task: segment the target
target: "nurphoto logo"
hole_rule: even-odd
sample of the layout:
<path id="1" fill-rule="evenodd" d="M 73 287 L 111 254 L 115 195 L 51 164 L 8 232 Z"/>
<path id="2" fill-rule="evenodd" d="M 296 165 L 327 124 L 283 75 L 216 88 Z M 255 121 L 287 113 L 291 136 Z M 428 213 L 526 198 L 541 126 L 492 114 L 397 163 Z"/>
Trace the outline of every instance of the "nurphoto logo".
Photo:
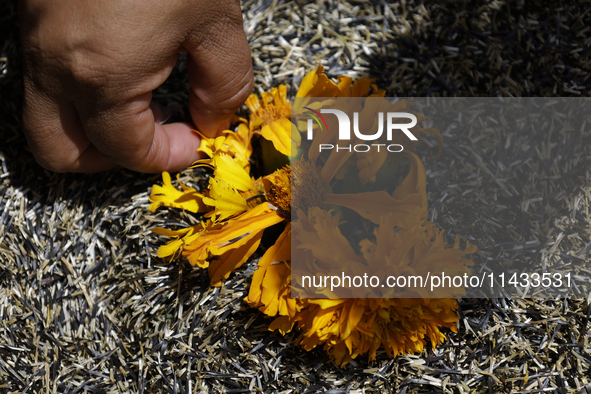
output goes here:
<path id="1" fill-rule="evenodd" d="M 365 134 L 360 131 L 359 122 L 359 112 L 353 112 L 353 127 L 351 128 L 351 123 L 350 116 L 344 111 L 336 109 L 320 109 L 320 112 L 308 107 L 303 107 L 311 112 L 304 113 L 312 118 L 307 120 L 307 131 L 306 136 L 309 141 L 313 140 L 314 136 L 314 120 L 323 132 L 328 132 L 328 125 L 326 120 L 321 114 L 330 114 L 335 115 L 338 122 L 338 141 L 351 141 L 351 129 L 352 129 L 356 139 L 364 141 L 376 141 L 382 137 L 385 128 L 387 141 L 392 141 L 393 131 L 398 129 L 412 141 L 417 141 L 417 138 L 408 130 L 417 125 L 417 119 L 414 114 L 405 112 L 378 112 L 378 122 L 377 130 L 372 134 Z M 374 146 L 379 153 L 381 148 L 385 148 L 389 152 L 402 152 L 404 148 L 401 144 L 384 144 L 380 143 L 364 144 L 358 144 L 343 146 L 336 144 L 321 143 L 319 146 L 319 153 L 324 150 L 349 151 L 353 151 L 361 153 L 371 151 Z M 398 123 L 405 119 L 411 120 L 410 122 Z M 386 122 L 384 122 L 384 116 L 386 116 Z"/>

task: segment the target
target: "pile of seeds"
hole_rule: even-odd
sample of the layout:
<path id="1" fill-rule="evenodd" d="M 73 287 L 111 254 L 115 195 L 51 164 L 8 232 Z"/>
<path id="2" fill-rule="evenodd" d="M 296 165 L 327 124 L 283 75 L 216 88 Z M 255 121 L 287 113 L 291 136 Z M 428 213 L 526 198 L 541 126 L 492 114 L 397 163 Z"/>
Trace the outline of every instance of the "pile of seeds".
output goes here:
<path id="1" fill-rule="evenodd" d="M 460 304 L 458 333 L 448 333 L 448 341 L 438 349 L 390 359 L 382 352 L 371 364 L 361 356 L 342 369 L 333 365 L 321 349 L 307 353 L 292 344 L 297 332 L 285 337 L 267 332 L 269 321 L 256 311 L 244 308 L 243 301 L 258 255 L 217 290 L 208 286 L 207 274 L 184 263 L 170 264 L 154 256 L 162 241 L 148 230 L 156 226 L 180 226 L 196 222 L 192 215 L 164 209 L 153 215 L 147 210 L 149 189 L 161 178 L 121 171 L 95 175 L 57 175 L 41 170 L 32 160 L 20 130 L 21 77 L 15 2 L 1 2 L 0 11 L 0 133 L 0 392 L 120 393 L 210 393 L 364 393 L 581 392 L 590 383 L 591 361 L 589 299 L 549 300 L 525 299 L 465 300 Z M 565 2 L 558 7 L 542 1 L 415 2 L 339 1 L 296 2 L 244 0 L 245 29 L 252 45 L 257 90 L 265 90 L 284 82 L 290 85 L 292 94 L 304 74 L 322 62 L 330 75 L 371 76 L 392 95 L 409 96 L 533 95 L 538 96 L 588 95 L 591 18 L 588 1 Z M 590 259 L 590 187 L 589 135 L 569 136 L 560 141 L 578 161 L 569 168 L 533 149 L 531 161 L 520 165 L 518 148 L 497 157 L 490 153 L 500 142 L 494 136 L 471 143 L 447 133 L 442 157 L 426 162 L 432 219 L 452 236 L 472 237 L 481 248 L 475 259 L 509 260 L 518 256 L 551 260 Z M 525 205 L 521 211 L 526 231 L 509 229 L 490 206 L 495 191 L 502 195 L 502 185 L 516 187 Z M 187 119 L 184 68 L 182 62 L 155 97 L 173 110 L 173 119 Z M 569 172 L 573 181 L 553 184 L 562 193 L 549 196 L 546 188 L 521 179 L 545 166 L 549 177 Z M 186 170 L 181 179 L 203 186 L 205 175 L 197 170 Z M 469 189 L 483 190 L 477 197 Z M 544 216 L 551 201 L 553 210 Z"/>

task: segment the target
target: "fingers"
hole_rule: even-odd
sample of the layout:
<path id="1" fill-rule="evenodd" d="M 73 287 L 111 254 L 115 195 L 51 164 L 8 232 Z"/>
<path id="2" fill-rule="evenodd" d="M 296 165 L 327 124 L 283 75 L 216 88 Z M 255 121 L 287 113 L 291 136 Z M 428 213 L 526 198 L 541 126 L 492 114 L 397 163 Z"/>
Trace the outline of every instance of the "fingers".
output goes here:
<path id="1" fill-rule="evenodd" d="M 118 0 L 107 2 L 95 2 L 91 0 L 65 0 L 61 2 L 46 0 L 23 0 L 21 10 L 24 83 L 26 92 L 23 119 L 24 130 L 34 156 L 41 165 L 53 171 L 93 172 L 121 166 L 140 172 L 176 171 L 187 167 L 200 157 L 196 151 L 201 141 L 186 123 L 160 124 L 166 115 L 150 105 L 153 90 L 164 82 L 175 65 L 179 52 L 186 49 L 190 54 L 188 73 L 191 85 L 190 112 L 198 128 L 207 135 L 213 136 L 218 130 L 228 128 L 230 118 L 251 93 L 253 82 L 252 67 L 249 48 L 242 26 L 242 17 L 239 3 L 234 0 L 200 1 L 195 2 L 146 0 L 140 8 L 133 2 Z"/>
<path id="2" fill-rule="evenodd" d="M 30 83 L 26 83 L 23 122 L 26 137 L 34 157 L 41 166 L 54 172 L 98 172 L 121 166 L 140 172 L 180 171 L 201 157 L 196 151 L 201 141 L 188 123 L 177 123 L 162 125 L 156 122 L 163 120 L 163 113 L 156 108 L 156 120 L 150 104 L 151 93 L 146 94 L 125 104 L 113 105 L 108 109 L 97 113 L 87 109 L 95 107 L 96 103 L 73 102 L 54 100 L 32 87 Z"/>
<path id="3" fill-rule="evenodd" d="M 178 171 L 187 167 L 202 156 L 196 151 L 200 144 L 200 139 L 189 124 L 185 123 L 159 124 L 160 119 L 156 118 L 150 104 L 151 98 L 151 91 L 125 102 L 114 104 L 109 104 L 102 108 L 91 103 L 81 103 L 78 107 L 82 125 L 91 143 L 110 161 L 119 165 L 138 172 L 147 172 Z"/>
<path id="4" fill-rule="evenodd" d="M 55 172 L 97 172 L 111 169 L 117 166 L 96 149 L 83 132 L 77 112 L 72 103 L 63 101 L 59 102 L 48 97 L 38 90 L 31 84 L 29 79 L 25 78 L 25 97 L 23 109 L 23 126 L 26 139 L 35 159 L 42 167 Z"/>
<path id="5" fill-rule="evenodd" d="M 175 64 L 177 55 L 173 53 L 163 57 L 146 72 L 132 72 L 130 76 L 120 73 L 129 69 L 129 65 L 120 60 L 116 64 L 111 60 L 103 65 L 92 56 L 84 57 L 82 73 L 69 63 L 47 62 L 43 56 L 38 56 L 41 51 L 29 50 L 25 52 L 24 72 L 25 96 L 23 112 L 24 131 L 33 155 L 42 167 L 57 172 L 97 172 L 121 166 L 141 172 L 177 171 L 187 167 L 200 157 L 196 151 L 201 141 L 187 123 L 164 125 L 158 124 L 166 118 L 162 111 L 150 106 L 151 92 L 167 78 Z"/>
<path id="6" fill-rule="evenodd" d="M 192 118 L 198 129 L 207 136 L 212 137 L 218 132 L 228 128 L 231 117 L 246 100 L 253 88 L 253 73 L 250 49 L 243 28 L 239 4 L 223 18 L 220 19 L 219 26 L 214 26 L 205 37 L 201 36 L 192 36 L 185 45 L 189 53 L 187 64 L 188 75 L 191 86 L 189 105 Z"/>

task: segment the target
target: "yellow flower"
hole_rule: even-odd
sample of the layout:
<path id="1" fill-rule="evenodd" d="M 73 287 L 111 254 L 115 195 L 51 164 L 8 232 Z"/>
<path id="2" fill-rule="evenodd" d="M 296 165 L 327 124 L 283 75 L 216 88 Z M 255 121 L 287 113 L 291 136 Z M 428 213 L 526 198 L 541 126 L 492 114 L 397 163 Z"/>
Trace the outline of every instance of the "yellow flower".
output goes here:
<path id="1" fill-rule="evenodd" d="M 323 192 L 324 188 L 318 176 L 314 177 L 314 165 L 304 160 L 296 160 L 293 164 L 264 178 L 265 189 L 267 200 L 283 214 L 288 213 L 291 220 L 291 207 L 295 203 L 301 211 L 297 218 L 307 215 L 309 210 L 311 215 L 318 211 L 324 200 L 349 207 L 374 220 L 380 217 L 380 208 L 400 213 L 400 219 L 394 222 L 405 227 L 405 220 L 414 223 L 421 218 L 426 210 L 422 202 L 426 200 L 426 192 L 419 187 L 421 176 L 424 176 L 424 167 L 413 170 L 400 187 L 401 191 L 396 195 L 402 200 L 402 203 L 387 193 L 361 193 L 359 198 L 350 202 L 345 198 L 335 197 L 335 201 L 330 201 L 328 196 L 339 196 Z M 264 254 L 259 263 L 259 267 L 254 275 L 248 296 L 245 300 L 254 308 L 258 308 L 268 316 L 278 316 L 271 325 L 269 329 L 277 329 L 281 332 L 290 331 L 297 313 L 301 308 L 301 301 L 291 298 L 291 266 L 289 261 L 291 248 L 291 222 L 287 227 L 277 242 Z M 309 245 L 317 245 L 315 252 L 339 250 L 347 250 L 346 254 L 351 256 L 355 254 L 334 223 L 328 221 L 324 230 L 317 233 L 305 232 L 315 238 L 307 240 Z M 301 195 L 293 202 L 291 193 L 297 191 Z M 293 176 L 296 187 L 293 191 L 289 188 Z M 363 200 L 364 194 L 376 201 Z M 394 209 L 392 205 L 400 204 L 402 208 Z M 339 256 L 330 255 L 343 264 Z M 340 242 L 340 245 L 327 246 L 333 242 Z M 404 211 L 414 209 L 409 215 Z M 376 208 L 367 210 L 368 205 Z"/>
<path id="2" fill-rule="evenodd" d="M 287 98 L 287 86 L 281 85 L 277 88 L 272 88 L 271 92 L 263 92 L 259 100 L 257 94 L 251 94 L 245 103 L 251 113 L 250 120 L 250 129 L 252 133 L 258 133 L 264 138 L 272 142 L 276 150 L 287 156 L 293 156 L 302 141 L 299 132 L 292 133 L 291 112 L 291 105 Z M 362 78 L 354 83 L 350 77 L 340 76 L 338 85 L 325 76 L 323 66 L 319 64 L 319 67 L 305 76 L 295 97 L 362 97 L 367 96 L 372 88 L 377 92 L 369 97 L 382 97 L 386 94 L 384 90 L 378 90 L 372 78 Z"/>
<path id="3" fill-rule="evenodd" d="M 250 121 L 250 128 L 251 132 L 260 134 L 264 138 L 272 142 L 276 150 L 289 157 L 292 153 L 292 146 L 295 150 L 300 142 L 299 133 L 291 133 L 291 105 L 287 98 L 287 87 L 282 85 L 277 88 L 273 88 L 270 92 L 263 92 L 260 100 L 256 94 L 251 94 L 245 103 L 251 112 Z"/>
<path id="4" fill-rule="evenodd" d="M 277 312 L 281 317 L 275 320 L 270 328 L 287 329 L 296 324 L 301 333 L 298 341 L 307 351 L 321 344 L 340 366 L 360 355 L 366 355 L 373 361 L 379 348 L 383 347 L 389 356 L 405 353 L 422 351 L 428 338 L 434 347 L 445 339 L 439 328 L 444 326 L 455 330 L 457 304 L 454 299 L 404 298 L 337 298 L 298 300 L 296 314 Z M 333 274 L 344 267 L 351 276 L 368 272 L 386 278 L 385 270 L 379 271 L 387 260 L 390 274 L 419 275 L 427 271 L 427 267 L 444 269 L 451 275 L 462 275 L 471 262 L 461 256 L 474 252 L 477 248 L 468 246 L 461 251 L 457 242 L 451 250 L 446 247 L 442 234 L 431 222 L 418 223 L 412 229 L 393 231 L 395 220 L 394 215 L 387 215 L 374 233 L 377 242 L 361 241 L 363 256 L 357 256 L 338 229 L 338 217 L 317 208 L 310 210 L 307 221 L 311 229 L 304 233 L 305 238 L 292 245 L 296 254 L 306 249 L 314 258 L 315 275 Z M 285 276 L 284 282 L 275 284 L 275 288 L 283 289 L 280 294 L 289 294 L 291 277 Z M 267 264 L 259 267 L 263 273 L 256 272 L 261 277 L 267 277 L 264 271 L 270 269 Z M 417 292 L 419 296 L 428 297 L 428 293 Z M 305 224 L 294 222 L 291 226 L 300 226 Z M 332 295 L 326 290 L 322 290 L 327 296 Z M 391 297 L 395 294 L 386 294 Z"/>
<path id="5" fill-rule="evenodd" d="M 317 70 L 311 72 L 304 78 L 296 96 L 301 98 L 310 97 L 360 97 L 379 98 L 384 97 L 386 91 L 377 89 L 373 78 L 362 78 L 352 83 L 351 78 L 342 75 L 338 79 L 339 83 L 335 84 L 324 73 L 324 68 L 320 65 Z M 398 161 L 400 156 L 390 155 L 386 149 L 382 149 L 374 154 L 357 153 L 357 166 L 359 170 L 359 178 L 362 184 L 372 183 L 376 181 L 377 171 L 385 165 L 386 159 Z M 380 108 L 384 109 L 389 112 L 411 112 L 416 116 L 419 124 L 423 122 L 426 118 L 415 112 L 410 111 L 411 102 L 402 99 L 393 105 L 387 100 L 376 100 L 367 102 L 361 113 L 361 124 L 366 124 L 374 121 L 375 113 L 380 112 Z M 325 183 L 337 175 L 338 170 L 344 166 L 352 153 L 347 154 L 333 150 L 322 170 L 322 178 Z M 329 127 L 330 133 L 316 133 L 308 154 L 310 161 L 316 162 L 320 154 L 319 144 L 336 144 L 338 127 Z M 393 133 L 392 140 L 388 143 L 402 145 L 406 152 L 416 148 L 417 142 L 409 140 L 399 129 Z M 429 134 L 435 135 L 439 140 L 439 152 L 435 157 L 441 153 L 443 144 L 442 137 L 438 130 L 431 128 L 424 128 L 416 126 L 411 130 L 416 137 Z M 307 106 L 305 101 L 299 103 L 300 109 Z M 373 88 L 374 93 L 369 94 Z"/>
<path id="6" fill-rule="evenodd" d="M 285 233 L 260 261 L 246 301 L 266 314 L 275 318 L 268 329 L 287 333 L 296 323 L 301 332 L 299 343 L 307 350 L 322 344 L 340 366 L 361 354 L 367 354 L 370 359 L 374 358 L 378 349 L 383 346 L 390 356 L 403 353 L 422 351 L 428 338 L 434 347 L 445 339 L 439 328 L 446 327 L 454 328 L 456 303 L 454 299 L 433 300 L 429 299 L 291 299 L 291 266 L 289 249 L 298 254 L 308 253 L 316 271 L 336 266 L 379 267 L 386 253 L 388 259 L 404 273 L 422 273 L 427 263 L 446 267 L 464 273 L 470 261 L 462 258 L 463 254 L 473 253 L 476 247 L 446 249 L 442 234 L 428 221 L 425 168 L 419 157 L 410 151 L 417 143 L 404 141 L 406 152 L 401 155 L 410 161 L 411 167 L 408 175 L 393 193 L 375 192 L 352 194 L 333 194 L 324 189 L 348 163 L 345 155 L 331 155 L 318 173 L 314 163 L 318 156 L 297 160 L 292 163 L 292 176 L 295 186 L 292 204 L 302 209 L 297 221 L 290 223 L 289 232 L 295 226 L 305 225 L 300 221 L 310 216 L 309 229 L 300 233 L 308 236 L 294 245 Z M 360 244 L 364 256 L 358 256 L 340 233 L 338 216 L 332 216 L 320 208 L 331 204 L 345 206 L 381 226 L 376 229 L 377 244 L 365 240 Z M 323 97 L 364 96 L 370 92 L 373 80 L 366 79 L 353 84 L 346 78 L 339 78 L 338 86 L 325 77 L 320 67 L 305 78 L 298 93 L 299 98 L 318 94 Z M 386 160 L 364 161 L 360 154 L 357 162 L 361 182 L 375 181 L 375 174 Z M 396 108 L 407 111 L 411 104 L 402 100 Z M 437 133 L 428 129 L 420 129 L 415 135 L 430 132 Z M 395 143 L 399 142 L 401 136 L 394 135 Z M 400 227 L 395 237 L 392 228 Z M 305 250 L 298 249 L 299 245 L 305 245 Z M 389 221 L 384 224 L 384 215 Z M 383 92 L 374 94 L 378 98 Z"/>
<path id="7" fill-rule="evenodd" d="M 200 199 L 202 196 L 196 189 L 186 186 L 179 181 L 183 191 L 180 191 L 173 186 L 171 182 L 171 178 L 168 172 L 163 172 L 163 186 L 155 185 L 152 188 L 149 200 L 152 203 L 149 207 L 150 211 L 155 212 L 159 207 L 164 206 L 184 209 L 188 211 L 196 213 L 205 210 L 204 206 L 200 203 Z"/>
<path id="8" fill-rule="evenodd" d="M 410 299 L 360 298 L 358 299 L 324 299 L 308 300 L 308 305 L 296 317 L 298 327 L 301 331 L 298 341 L 304 349 L 309 350 L 324 343 L 324 348 L 333 358 L 337 365 L 344 365 L 358 356 L 367 354 L 370 361 L 375 359 L 377 350 L 382 346 L 390 357 L 406 353 L 422 352 L 428 338 L 433 347 L 445 341 L 445 335 L 440 331 L 441 327 L 449 328 L 455 332 L 457 302 L 453 299 Z"/>
<path id="9" fill-rule="evenodd" d="M 322 158 L 311 150 L 306 158 L 295 160 L 291 164 L 258 179 L 251 177 L 252 137 L 258 135 L 271 142 L 275 150 L 286 156 L 292 155 L 301 142 L 299 131 L 292 134 L 291 109 L 285 85 L 260 95 L 252 94 L 245 103 L 251 113 L 249 121 L 242 119 L 235 131 L 228 131 L 216 138 L 204 138 L 200 149 L 210 157 L 196 162 L 194 166 L 207 166 L 213 170 L 208 189 L 201 193 L 181 183 L 182 191 L 173 187 L 169 174 L 163 173 L 163 186 L 154 186 L 150 198 L 152 211 L 163 205 L 195 212 L 205 212 L 202 223 L 178 230 L 152 229 L 155 233 L 169 237 L 170 241 L 158 249 L 158 257 L 173 259 L 182 255 L 193 265 L 208 269 L 212 286 L 218 286 L 236 269 L 246 262 L 259 246 L 264 230 L 280 223 L 286 224 L 284 231 L 262 256 L 253 277 L 246 302 L 274 319 L 268 329 L 288 333 L 296 324 L 301 333 L 297 341 L 307 351 L 321 344 L 340 366 L 362 354 L 373 360 L 378 349 L 383 347 L 389 356 L 422 350 L 429 339 L 434 347 L 445 339 L 440 327 L 455 329 L 457 303 L 452 299 L 399 299 L 377 298 L 355 299 L 291 299 L 292 255 L 297 255 L 320 271 L 327 272 L 336 266 L 357 270 L 370 268 L 379 273 L 385 257 L 401 273 L 415 273 L 430 267 L 452 267 L 461 272 L 470 263 L 461 256 L 473 252 L 475 246 L 460 250 L 457 241 L 452 249 L 446 246 L 441 232 L 428 219 L 425 168 L 420 158 L 410 151 L 417 143 L 405 141 L 403 154 L 411 163 L 409 174 L 392 194 L 382 191 L 353 194 L 335 194 L 330 191 L 334 183 L 344 179 L 356 168 L 362 184 L 376 182 L 376 174 L 391 159 L 384 154 L 357 156 L 353 153 Z M 304 77 L 296 96 L 302 98 L 325 97 L 384 97 L 385 91 L 377 89 L 373 79 L 363 78 L 354 82 L 349 77 L 341 76 L 334 82 L 324 74 L 324 67 L 320 66 Z M 362 240 L 359 255 L 341 233 L 339 213 L 326 211 L 331 204 L 348 208 L 377 225 L 372 240 Z M 420 129 L 414 135 L 431 133 L 441 137 L 436 130 Z M 315 134 L 329 141 L 337 136 L 327 133 Z M 402 100 L 397 106 L 407 112 L 410 104 Z M 306 228 L 299 239 L 296 230 Z M 292 246 L 292 230 L 296 237 Z"/>
<path id="10" fill-rule="evenodd" d="M 245 119 L 237 118 L 240 122 L 236 132 L 228 130 L 224 131 L 222 135 L 215 138 L 208 138 L 202 135 L 201 134 L 202 139 L 201 144 L 198 150 L 206 154 L 207 156 L 212 157 L 217 154 L 223 153 L 232 157 L 242 165 L 246 169 L 248 169 L 250 165 L 248 161 L 252 153 L 251 138 L 252 140 L 252 133 Z"/>
<path id="11" fill-rule="evenodd" d="M 251 177 L 249 159 L 252 152 L 251 139 L 256 133 L 272 142 L 275 149 L 288 156 L 299 143 L 299 133 L 291 134 L 291 106 L 287 98 L 287 88 L 282 86 L 262 94 L 260 100 L 255 94 L 249 97 L 246 104 L 251 112 L 250 121 L 241 119 L 236 131 L 225 131 L 223 135 L 215 138 L 203 138 L 200 150 L 210 157 L 196 162 L 194 166 L 206 166 L 213 169 L 213 175 L 210 179 L 208 190 L 202 193 L 181 184 L 182 191 L 172 187 L 169 174 L 163 173 L 163 186 L 155 185 L 152 191 L 150 209 L 155 210 L 162 205 L 186 209 L 192 212 L 205 212 L 205 222 L 189 228 L 177 230 L 153 229 L 157 233 L 171 237 L 171 241 L 159 249 L 158 257 L 175 258 L 181 254 L 187 258 L 191 264 L 210 270 L 212 284 L 217 285 L 239 266 L 256 250 L 264 229 L 277 223 L 291 220 L 291 170 L 289 166 L 256 181 Z M 367 95 L 372 86 L 373 80 L 365 78 L 353 83 L 349 77 L 340 77 L 338 85 L 325 76 L 320 65 L 316 70 L 306 76 L 298 93 L 301 97 L 320 94 L 333 96 Z M 322 185 L 317 178 L 314 191 L 320 198 Z M 319 200 L 308 202 L 322 204 Z M 268 253 L 273 253 L 274 248 L 270 248 Z"/>
<path id="12" fill-rule="evenodd" d="M 223 280 L 228 278 L 230 273 L 245 263 L 258 247 L 265 229 L 288 219 L 290 214 L 290 174 L 288 169 L 279 170 L 265 178 L 254 181 L 250 176 L 248 167 L 244 169 L 239 159 L 217 149 L 212 158 L 198 161 L 195 166 L 209 166 L 214 169 L 208 191 L 203 194 L 196 193 L 195 189 L 188 188 L 182 192 L 174 188 L 170 183 L 170 178 L 167 173 L 163 174 L 164 183 L 168 194 L 181 201 L 192 198 L 194 204 L 201 204 L 211 210 L 204 215 L 208 220 L 197 225 L 175 231 L 155 228 L 153 232 L 173 239 L 158 249 L 158 257 L 174 259 L 181 255 L 187 258 L 190 264 L 209 269 L 211 285 L 220 286 Z M 161 205 L 169 202 L 156 201 Z"/>

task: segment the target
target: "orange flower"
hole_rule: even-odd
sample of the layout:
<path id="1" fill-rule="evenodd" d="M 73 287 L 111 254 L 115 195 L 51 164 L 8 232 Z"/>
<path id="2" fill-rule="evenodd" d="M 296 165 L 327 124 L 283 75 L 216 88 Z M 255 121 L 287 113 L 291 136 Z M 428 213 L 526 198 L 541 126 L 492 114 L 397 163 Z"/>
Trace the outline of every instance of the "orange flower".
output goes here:
<path id="1" fill-rule="evenodd" d="M 307 306 L 297 316 L 298 329 L 302 330 L 297 342 L 308 351 L 324 343 L 324 348 L 333 358 L 337 365 L 343 365 L 360 355 L 367 354 L 370 361 L 375 359 L 378 348 L 383 348 L 390 358 L 400 354 L 421 352 L 429 339 L 433 347 L 445 341 L 445 336 L 439 328 L 446 327 L 455 332 L 457 302 L 453 299 L 395 299 L 361 298 L 359 299 L 325 299 L 309 300 Z"/>
<path id="2" fill-rule="evenodd" d="M 210 220 L 188 228 L 175 231 L 163 229 L 152 229 L 157 234 L 169 236 L 173 239 L 158 249 L 158 257 L 174 259 L 179 255 L 186 257 L 191 264 L 203 268 L 208 268 L 212 285 L 218 286 L 236 269 L 246 262 L 259 246 L 264 230 L 285 220 L 284 214 L 272 204 L 259 199 L 266 194 L 271 195 L 275 178 L 265 181 L 268 188 L 264 189 L 262 180 L 254 181 L 236 159 L 220 152 L 212 158 L 200 161 L 197 165 L 210 165 L 214 167 L 214 176 L 210 178 L 210 187 L 206 195 L 199 195 L 199 203 L 206 206 L 211 210 L 204 216 Z M 289 187 L 283 189 L 289 191 Z"/>
<path id="3" fill-rule="evenodd" d="M 410 151 L 416 143 L 405 141 L 405 151 L 397 158 L 406 157 L 410 163 L 410 172 L 393 193 L 378 191 L 354 194 L 333 194 L 330 186 L 343 179 L 356 167 L 361 184 L 376 182 L 376 174 L 391 159 L 384 154 L 360 156 L 331 154 L 325 159 L 311 149 L 307 157 L 293 160 L 291 164 L 258 179 L 251 177 L 252 139 L 256 134 L 271 142 L 276 152 L 293 157 L 302 140 L 291 121 L 291 108 L 285 85 L 260 95 L 251 94 L 246 103 L 251 113 L 249 120 L 242 119 L 235 131 L 228 131 L 216 138 L 204 138 L 200 150 L 210 157 L 194 164 L 213 169 L 207 190 L 200 191 L 181 184 L 182 191 L 172 186 L 170 175 L 163 173 L 163 186 L 155 185 L 150 196 L 151 210 L 166 206 L 204 213 L 202 223 L 178 230 L 152 229 L 155 233 L 169 237 L 170 241 L 158 249 L 158 257 L 174 259 L 182 255 L 193 265 L 208 269 L 212 285 L 217 286 L 248 259 L 259 247 L 264 230 L 279 223 L 285 223 L 284 231 L 262 256 L 253 277 L 246 302 L 274 319 L 268 328 L 285 334 L 295 327 L 301 331 L 297 341 L 307 351 L 321 344 L 340 366 L 361 355 L 367 355 L 371 361 L 381 347 L 392 357 L 401 353 L 422 351 L 428 339 L 434 347 L 446 338 L 439 328 L 445 327 L 455 330 L 457 303 L 452 299 L 405 298 L 401 299 L 377 298 L 353 299 L 326 298 L 304 299 L 291 298 L 292 255 L 300 256 L 319 270 L 327 271 L 336 266 L 346 266 L 354 270 L 369 266 L 378 272 L 386 257 L 400 273 L 415 273 L 425 269 L 426 264 L 447 267 L 463 272 L 470 262 L 461 256 L 475 251 L 475 246 L 460 250 L 457 241 L 453 248 L 448 248 L 440 231 L 428 221 L 425 167 L 419 157 Z M 383 97 L 386 92 L 377 89 L 372 78 L 363 78 L 355 82 L 341 75 L 335 83 L 324 74 L 323 66 L 304 76 L 296 97 L 306 100 L 316 97 Z M 376 225 L 372 240 L 366 239 L 359 244 L 361 254 L 357 253 L 341 233 L 339 214 L 326 210 L 332 205 L 349 208 Z M 432 133 L 441 138 L 437 130 L 419 129 L 415 135 Z M 411 103 L 400 101 L 397 108 L 408 112 Z M 337 135 L 318 133 L 319 138 L 330 141 Z M 319 296 L 335 296 L 326 289 Z"/>
<path id="4" fill-rule="evenodd" d="M 255 94 L 250 95 L 245 103 L 251 112 L 250 121 L 250 128 L 251 132 L 260 134 L 264 138 L 272 142 L 276 150 L 285 155 L 290 156 L 292 152 L 300 143 L 299 134 L 291 132 L 291 105 L 287 98 L 286 94 L 287 90 L 286 86 L 282 85 L 277 88 L 273 88 L 270 93 L 266 92 L 261 94 L 261 99 Z"/>

